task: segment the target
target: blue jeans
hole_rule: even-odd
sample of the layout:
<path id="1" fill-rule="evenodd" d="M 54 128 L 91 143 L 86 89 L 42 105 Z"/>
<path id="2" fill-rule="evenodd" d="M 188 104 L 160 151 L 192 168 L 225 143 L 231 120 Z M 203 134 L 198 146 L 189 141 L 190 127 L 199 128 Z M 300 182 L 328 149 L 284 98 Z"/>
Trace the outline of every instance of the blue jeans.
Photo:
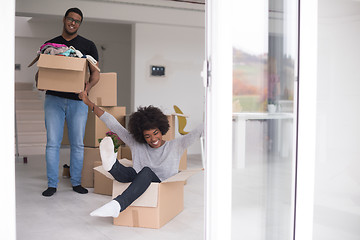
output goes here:
<path id="1" fill-rule="evenodd" d="M 81 184 L 81 174 L 83 165 L 84 151 L 84 143 L 83 143 L 88 112 L 88 107 L 81 101 L 73 100 L 50 95 L 46 95 L 45 98 L 44 108 L 45 114 L 45 125 L 47 133 L 46 156 L 46 163 L 48 182 L 48 187 L 52 187 L 56 188 L 59 180 L 58 178 L 59 170 L 59 158 L 60 148 L 63 136 L 65 118 L 67 123 L 70 146 L 70 173 L 72 186 L 76 186 Z"/>
<path id="2" fill-rule="evenodd" d="M 117 181 L 125 183 L 132 182 L 126 190 L 122 194 L 113 199 L 120 203 L 121 208 L 120 212 L 124 211 L 133 202 L 144 193 L 151 183 L 152 182 L 161 182 L 157 176 L 149 167 L 145 167 L 138 173 L 131 167 L 126 167 L 121 164 L 117 161 L 116 161 L 112 168 L 109 172 Z"/>

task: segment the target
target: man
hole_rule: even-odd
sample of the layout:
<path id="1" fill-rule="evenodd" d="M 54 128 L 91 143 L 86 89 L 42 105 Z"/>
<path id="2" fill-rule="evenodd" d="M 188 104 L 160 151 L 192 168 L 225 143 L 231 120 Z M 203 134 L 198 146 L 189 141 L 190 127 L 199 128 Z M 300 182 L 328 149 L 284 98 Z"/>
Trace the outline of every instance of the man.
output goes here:
<path id="1" fill-rule="evenodd" d="M 75 192 L 82 194 L 86 194 L 88 190 L 81 186 L 81 175 L 83 163 L 84 151 L 84 147 L 83 142 L 88 112 L 88 107 L 78 97 L 78 93 L 60 92 L 47 90 L 46 93 L 44 106 L 45 116 L 45 125 L 47 133 L 46 158 L 46 162 L 48 182 L 48 187 L 41 195 L 48 197 L 53 195 L 57 190 L 59 166 L 59 155 L 63 134 L 64 123 L 66 119 L 68 129 L 68 133 L 70 144 L 70 169 L 71 183 Z M 83 15 L 80 9 L 76 8 L 69 8 L 66 12 L 63 18 L 63 30 L 61 35 L 46 42 L 49 43 L 63 44 L 69 47 L 72 46 L 84 55 L 91 55 L 94 59 L 98 61 L 98 53 L 95 44 L 91 41 L 81 36 L 77 33 L 80 26 L 83 20 Z M 96 68 L 89 63 L 90 77 L 89 82 L 84 86 L 87 93 L 93 87 L 99 81 L 100 73 Z"/>

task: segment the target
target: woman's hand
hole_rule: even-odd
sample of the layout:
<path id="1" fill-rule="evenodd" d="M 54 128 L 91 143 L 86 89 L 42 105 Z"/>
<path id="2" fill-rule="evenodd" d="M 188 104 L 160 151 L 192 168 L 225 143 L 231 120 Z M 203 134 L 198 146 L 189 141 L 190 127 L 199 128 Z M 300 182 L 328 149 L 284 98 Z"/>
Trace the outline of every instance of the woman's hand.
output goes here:
<path id="1" fill-rule="evenodd" d="M 89 106 L 90 104 L 90 100 L 88 99 L 88 95 L 86 90 L 82 91 L 78 94 L 79 99 L 81 99 L 85 104 Z"/>
<path id="2" fill-rule="evenodd" d="M 82 91 L 81 90 L 79 94 L 78 95 L 79 99 L 81 99 L 92 111 L 93 112 L 99 117 L 103 115 L 104 113 L 104 111 L 100 108 L 98 107 L 88 99 L 88 95 L 86 90 Z"/>

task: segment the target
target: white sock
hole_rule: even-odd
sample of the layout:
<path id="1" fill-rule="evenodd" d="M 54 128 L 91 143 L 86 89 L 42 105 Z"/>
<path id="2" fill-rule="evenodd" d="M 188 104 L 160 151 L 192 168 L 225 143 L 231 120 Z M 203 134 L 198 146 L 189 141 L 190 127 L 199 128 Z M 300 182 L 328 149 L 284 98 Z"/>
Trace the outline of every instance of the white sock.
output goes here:
<path id="1" fill-rule="evenodd" d="M 120 212 L 121 208 L 120 204 L 117 201 L 113 200 L 108 203 L 90 213 L 91 216 L 106 217 L 118 217 Z"/>
<path id="2" fill-rule="evenodd" d="M 100 148 L 100 153 L 103 167 L 106 171 L 110 171 L 116 160 L 117 153 L 114 153 L 114 145 L 112 140 L 111 137 L 104 137 L 100 143 L 99 150 Z"/>

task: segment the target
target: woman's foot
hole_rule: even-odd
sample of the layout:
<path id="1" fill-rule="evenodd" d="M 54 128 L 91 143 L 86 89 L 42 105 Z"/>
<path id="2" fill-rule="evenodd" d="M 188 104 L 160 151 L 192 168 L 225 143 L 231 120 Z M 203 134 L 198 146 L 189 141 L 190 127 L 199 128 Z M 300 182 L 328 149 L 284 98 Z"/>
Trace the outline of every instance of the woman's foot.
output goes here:
<path id="1" fill-rule="evenodd" d="M 117 153 L 114 153 L 114 145 L 111 137 L 104 137 L 101 141 L 99 146 L 102 163 L 103 167 L 106 171 L 110 171 L 116 160 Z"/>
<path id="2" fill-rule="evenodd" d="M 120 212 L 121 208 L 120 204 L 117 201 L 113 200 L 108 203 L 90 213 L 91 216 L 106 217 L 114 217 L 114 218 L 118 217 Z"/>

